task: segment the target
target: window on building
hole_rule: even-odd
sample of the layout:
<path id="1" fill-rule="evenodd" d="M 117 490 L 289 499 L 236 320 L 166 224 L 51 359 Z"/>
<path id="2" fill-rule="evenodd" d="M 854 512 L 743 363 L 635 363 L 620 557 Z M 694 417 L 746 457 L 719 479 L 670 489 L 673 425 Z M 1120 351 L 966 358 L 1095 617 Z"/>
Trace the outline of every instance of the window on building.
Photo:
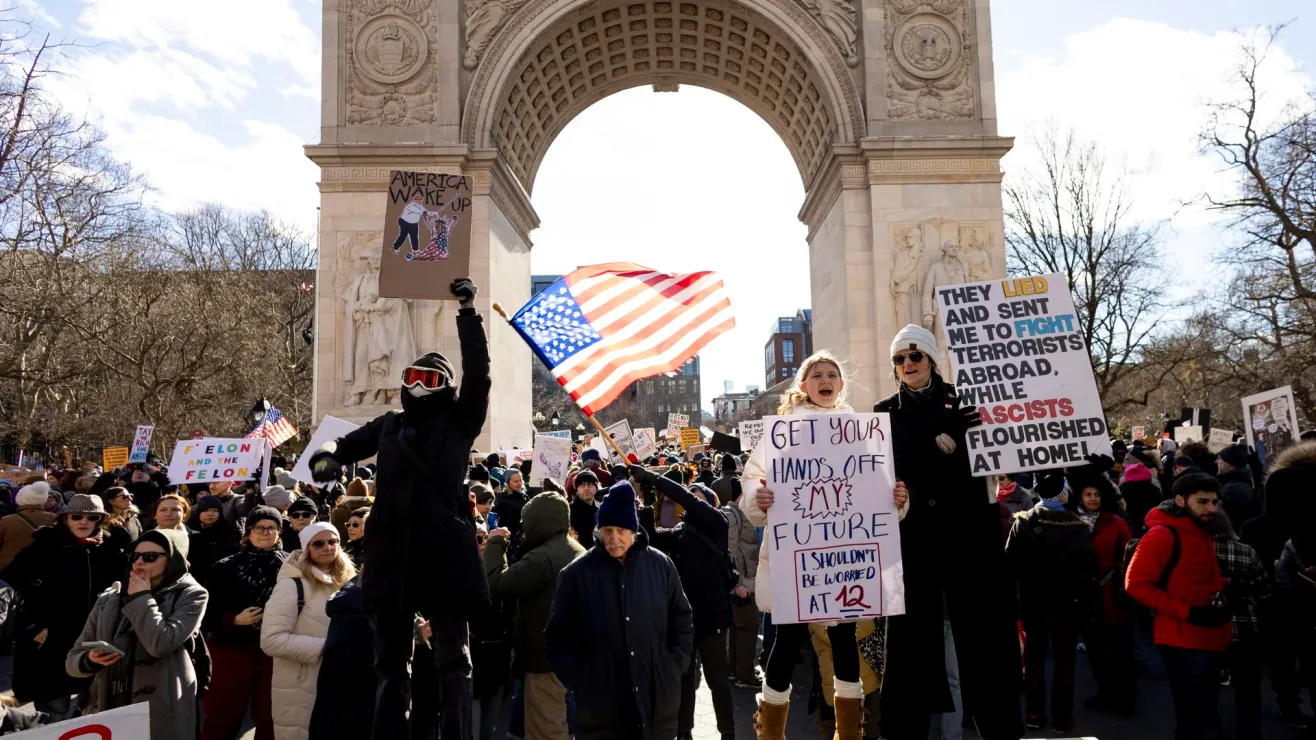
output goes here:
<path id="1" fill-rule="evenodd" d="M 652 380 L 646 380 L 645 383 L 645 390 L 646 394 L 652 395 L 654 392 L 654 384 Z"/>
<path id="2" fill-rule="evenodd" d="M 681 393 L 685 393 L 687 384 L 685 378 L 682 378 L 677 381 L 677 392 Z"/>
<path id="3" fill-rule="evenodd" d="M 775 361 L 775 355 L 773 343 L 769 342 L 765 349 L 765 368 L 771 368 Z"/>
<path id="4" fill-rule="evenodd" d="M 782 363 L 793 363 L 795 359 L 795 344 L 793 339 L 782 339 Z"/>
<path id="5" fill-rule="evenodd" d="M 786 367 L 781 367 L 781 377 L 784 378 L 789 377 L 790 373 L 790 368 Z"/>

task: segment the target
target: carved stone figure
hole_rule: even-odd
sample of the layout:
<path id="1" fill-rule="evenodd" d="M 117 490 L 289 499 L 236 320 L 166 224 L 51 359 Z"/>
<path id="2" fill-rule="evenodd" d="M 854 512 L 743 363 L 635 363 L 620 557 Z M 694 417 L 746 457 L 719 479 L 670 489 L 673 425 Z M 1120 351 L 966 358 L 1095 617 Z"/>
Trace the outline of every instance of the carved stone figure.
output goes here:
<path id="1" fill-rule="evenodd" d="M 381 257 L 377 247 L 365 246 L 359 258 L 367 262 L 367 269 L 353 278 L 343 296 L 345 303 L 343 349 L 343 379 L 347 389 L 344 405 L 352 407 L 364 404 L 389 404 L 400 388 L 399 380 L 402 370 L 417 354 L 408 305 L 403 299 L 380 297 L 378 288 Z"/>
<path id="2" fill-rule="evenodd" d="M 896 327 L 921 321 L 921 275 L 919 269 L 924 251 L 924 243 L 921 225 L 895 226 L 895 255 L 893 269 L 893 292 Z"/>
<path id="3" fill-rule="evenodd" d="M 987 250 L 982 226 L 961 226 L 959 230 L 959 240 L 963 247 L 964 260 L 968 266 L 970 282 L 990 280 L 993 276 L 990 254 Z"/>
<path id="4" fill-rule="evenodd" d="M 517 9 L 524 4 L 525 0 L 467 0 L 466 48 L 462 65 L 468 70 L 475 70 L 484 51 L 497 32 Z"/>
<path id="5" fill-rule="evenodd" d="M 849 66 L 857 67 L 860 61 L 857 49 L 857 13 L 852 0 L 802 0 L 803 4 L 825 29 L 833 39 Z"/>
<path id="6" fill-rule="evenodd" d="M 947 357 L 945 330 L 938 312 L 936 290 L 942 286 L 962 284 L 968 282 L 969 268 L 960 253 L 960 246 L 954 239 L 947 239 L 943 245 L 941 259 L 931 264 L 923 283 L 922 296 L 923 312 L 922 325 L 934 334 L 942 348 L 942 353 L 938 363 L 943 372 L 949 373 L 950 367 Z"/>

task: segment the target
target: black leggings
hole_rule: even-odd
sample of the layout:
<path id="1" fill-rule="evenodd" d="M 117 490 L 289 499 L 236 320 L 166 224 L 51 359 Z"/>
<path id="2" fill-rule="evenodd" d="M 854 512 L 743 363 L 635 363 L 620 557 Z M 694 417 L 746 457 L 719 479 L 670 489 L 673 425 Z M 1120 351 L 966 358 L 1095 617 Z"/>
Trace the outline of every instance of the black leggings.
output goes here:
<path id="1" fill-rule="evenodd" d="M 785 691 L 790 688 L 795 664 L 802 646 L 810 644 L 809 624 L 786 624 L 775 626 L 776 636 L 766 667 L 765 681 L 767 686 L 776 691 Z M 850 621 L 826 628 L 830 643 L 835 681 L 860 682 L 859 656 L 856 644 L 856 622 Z"/>

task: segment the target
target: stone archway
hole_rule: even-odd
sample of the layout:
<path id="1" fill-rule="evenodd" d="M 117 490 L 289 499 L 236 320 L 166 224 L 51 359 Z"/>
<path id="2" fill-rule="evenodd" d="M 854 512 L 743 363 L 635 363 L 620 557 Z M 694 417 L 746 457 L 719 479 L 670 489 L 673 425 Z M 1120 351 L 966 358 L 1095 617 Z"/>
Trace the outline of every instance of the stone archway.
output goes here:
<path id="1" fill-rule="evenodd" d="M 387 174 L 392 168 L 470 174 L 475 182 L 472 276 L 483 288 L 478 307 L 488 318 L 492 301 L 515 307 L 529 297 L 531 235 L 539 221 L 528 196 L 544 153 L 567 123 L 591 104 L 617 91 L 642 84 L 669 90 L 686 83 L 719 91 L 748 106 L 772 126 L 792 154 L 807 192 L 798 217 L 808 225 L 815 344 L 845 356 L 854 373 L 852 400 L 861 409 L 891 390 L 886 347 L 900 325 L 922 321 L 926 280 L 946 241 L 962 246 L 957 265 L 974 279 L 1005 274 L 1000 161 L 1012 142 L 996 135 L 988 0 L 325 0 L 322 143 L 305 148 L 321 169 L 320 269 L 317 282 L 315 414 L 367 419 L 385 409 L 345 403 L 344 356 L 353 281 L 369 263 L 359 255 L 380 238 Z M 481 450 L 530 445 L 530 354 L 521 340 L 499 319 L 488 320 L 495 386 Z M 441 304 L 406 302 L 412 343 L 456 355 L 455 331 Z"/>

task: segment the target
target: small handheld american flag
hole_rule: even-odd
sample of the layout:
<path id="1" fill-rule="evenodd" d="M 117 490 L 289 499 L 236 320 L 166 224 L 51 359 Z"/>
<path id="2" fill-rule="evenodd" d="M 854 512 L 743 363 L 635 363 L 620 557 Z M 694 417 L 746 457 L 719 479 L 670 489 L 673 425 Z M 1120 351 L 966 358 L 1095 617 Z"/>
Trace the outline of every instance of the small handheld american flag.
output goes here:
<path id="1" fill-rule="evenodd" d="M 578 268 L 535 296 L 509 320 L 584 412 L 591 417 L 612 401 L 634 381 L 678 369 L 718 335 L 736 326 L 722 280 L 713 271 L 671 275 L 630 263 L 611 263 Z"/>
<path id="2" fill-rule="evenodd" d="M 247 434 L 244 438 L 259 438 L 263 437 L 269 440 L 272 447 L 276 447 L 297 435 L 298 431 L 277 408 L 270 406 L 265 415 L 252 431 Z"/>

